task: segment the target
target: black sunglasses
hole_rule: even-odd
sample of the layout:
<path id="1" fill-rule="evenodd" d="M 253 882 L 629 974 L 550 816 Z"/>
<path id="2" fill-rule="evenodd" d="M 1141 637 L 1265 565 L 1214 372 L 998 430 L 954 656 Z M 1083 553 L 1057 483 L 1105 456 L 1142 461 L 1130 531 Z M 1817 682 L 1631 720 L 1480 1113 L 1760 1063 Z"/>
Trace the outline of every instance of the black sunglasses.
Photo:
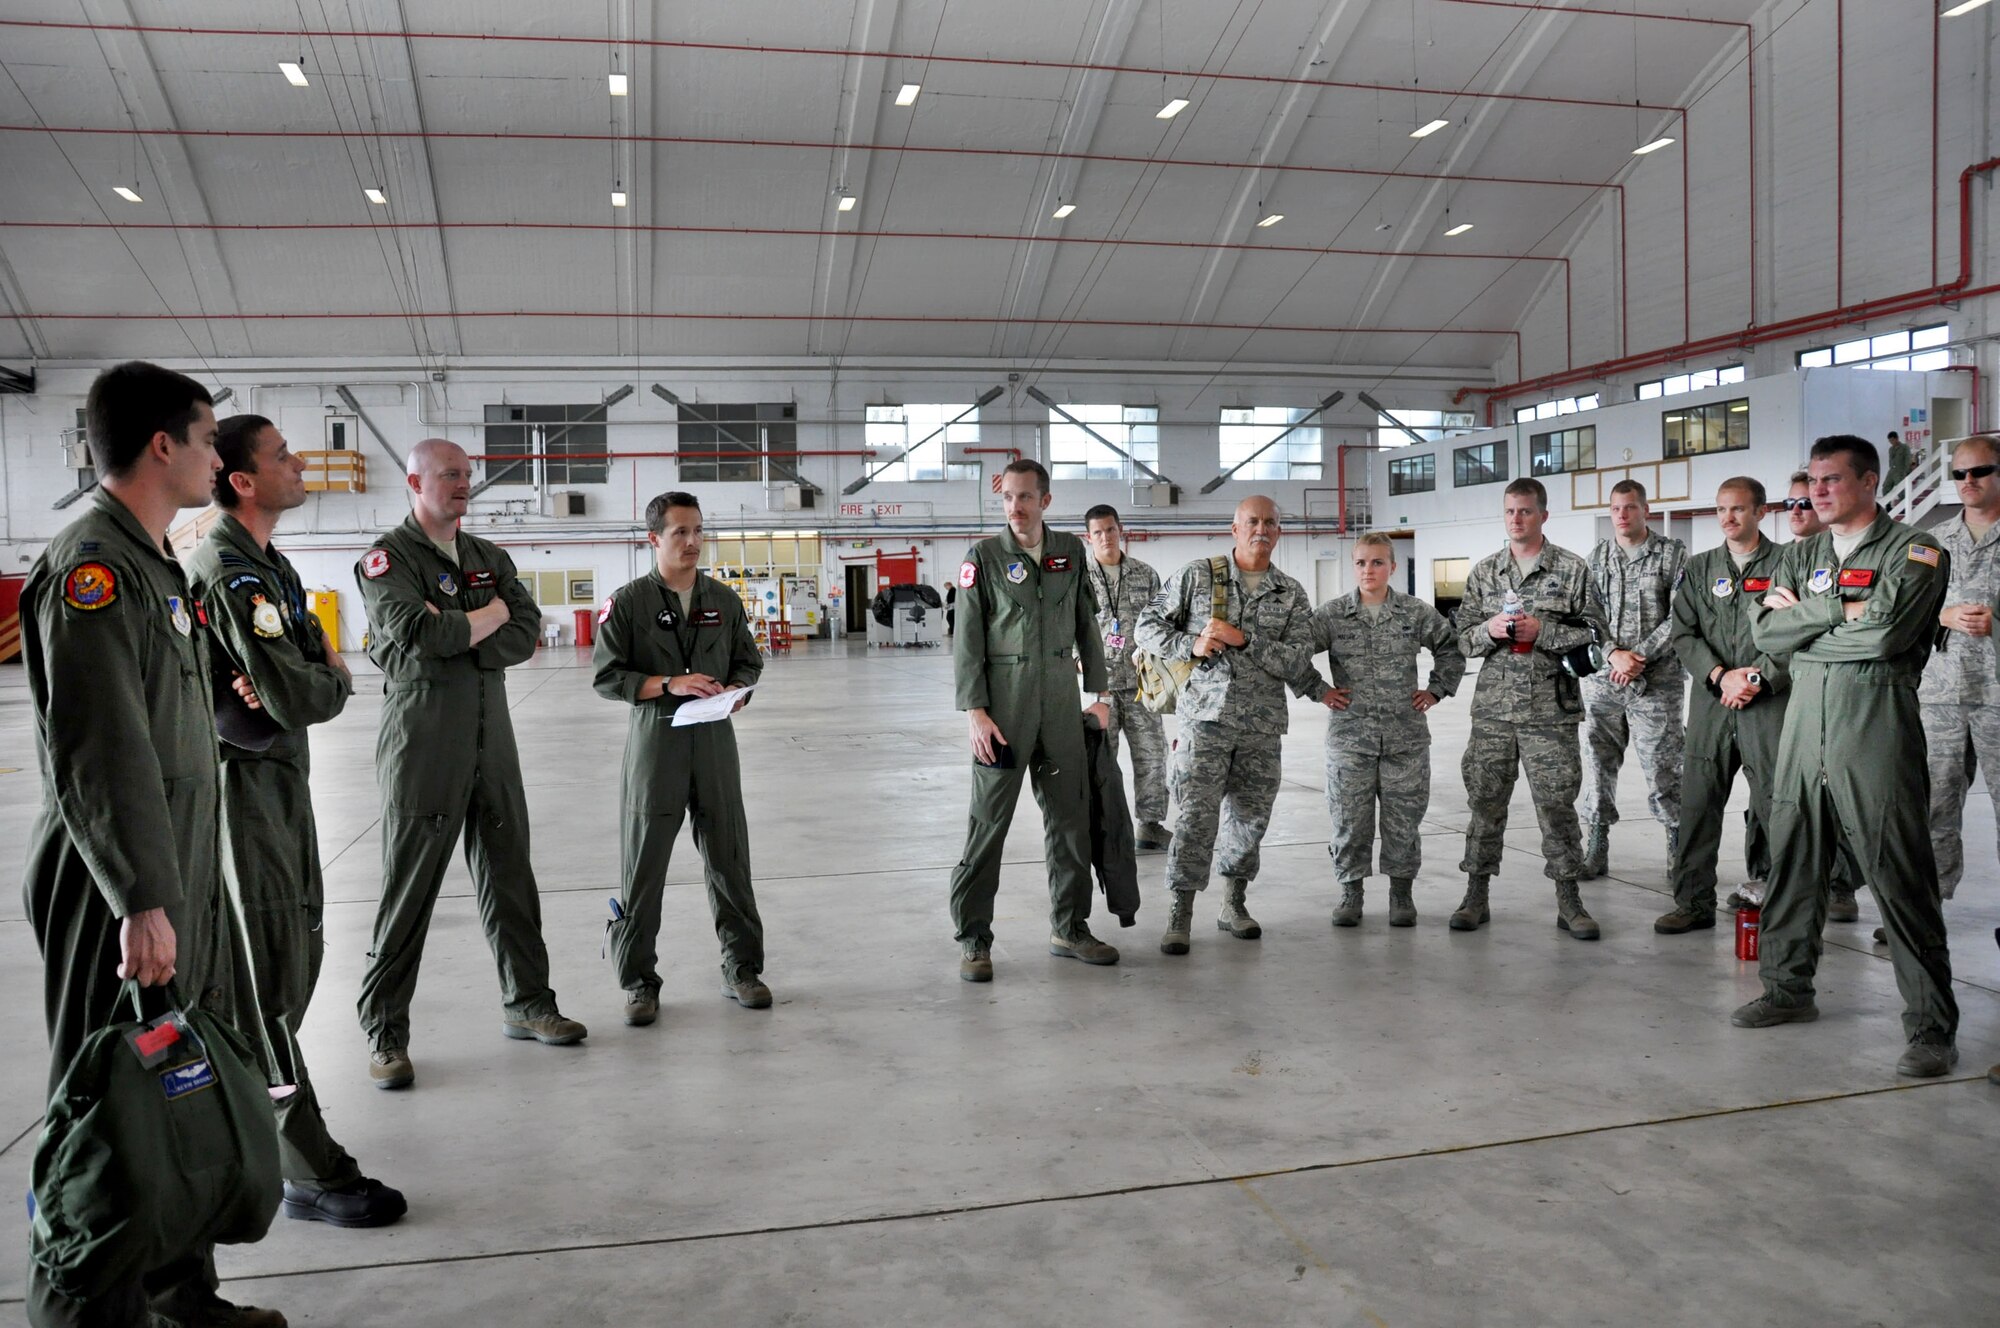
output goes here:
<path id="1" fill-rule="evenodd" d="M 1785 498 L 1781 503 L 1782 509 L 1788 512 L 1795 511 L 1802 511 L 1811 508 L 1812 504 L 1810 497 Z"/>
<path id="2" fill-rule="evenodd" d="M 2000 465 L 1992 464 L 1986 464 L 1962 469 L 1953 469 L 1949 472 L 1953 482 L 1962 482 L 1968 479 L 1983 479 L 1994 474 L 1996 470 L 2000 470 Z"/>

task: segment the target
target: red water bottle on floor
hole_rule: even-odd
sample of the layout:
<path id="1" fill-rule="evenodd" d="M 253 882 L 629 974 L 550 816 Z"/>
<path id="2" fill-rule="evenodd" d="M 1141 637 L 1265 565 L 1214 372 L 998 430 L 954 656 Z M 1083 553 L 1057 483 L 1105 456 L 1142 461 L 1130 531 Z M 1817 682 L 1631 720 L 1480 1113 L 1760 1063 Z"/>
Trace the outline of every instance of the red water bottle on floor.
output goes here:
<path id="1" fill-rule="evenodd" d="M 1740 960 L 1755 961 L 1759 958 L 1761 911 L 1758 907 L 1745 907 L 1738 910 L 1736 921 L 1735 946 L 1736 957 Z"/>

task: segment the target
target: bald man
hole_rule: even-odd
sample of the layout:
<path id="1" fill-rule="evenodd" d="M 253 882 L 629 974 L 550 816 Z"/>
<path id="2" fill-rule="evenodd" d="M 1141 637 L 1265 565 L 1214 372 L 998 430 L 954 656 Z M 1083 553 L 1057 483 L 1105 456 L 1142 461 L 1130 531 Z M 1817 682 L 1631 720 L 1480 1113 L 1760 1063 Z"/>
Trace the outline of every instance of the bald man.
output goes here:
<path id="1" fill-rule="evenodd" d="M 499 969 L 506 1037 L 566 1046 L 587 1036 L 584 1025 L 561 1017 L 549 982 L 520 767 L 506 699 L 505 670 L 533 655 L 541 614 L 508 555 L 495 545 L 459 530 L 471 495 L 471 463 L 461 447 L 442 439 L 426 439 L 414 448 L 407 463 L 412 515 L 376 541 L 355 567 L 372 634 L 368 655 L 384 674 L 383 701 L 376 760 L 382 800 L 383 887 L 358 1009 L 371 1044 L 370 1077 L 379 1089 L 403 1088 L 413 1083 L 409 1012 L 427 929 L 449 858 L 463 831 L 481 922 Z"/>
<path id="2" fill-rule="evenodd" d="M 1178 816 L 1168 851 L 1167 878 L 1172 907 L 1160 949 L 1171 956 L 1190 953 L 1194 894 L 1206 888 L 1218 851 L 1226 887 L 1216 926 L 1239 939 L 1257 940 L 1262 928 L 1247 912 L 1247 890 L 1259 871 L 1261 845 L 1281 782 L 1280 745 L 1288 726 L 1287 688 L 1318 700 L 1318 693 L 1300 678 L 1317 680 L 1310 666 L 1316 643 L 1310 598 L 1298 582 L 1271 564 L 1283 527 L 1274 501 L 1256 495 L 1240 502 L 1232 522 L 1232 555 L 1194 560 L 1171 577 L 1138 620 L 1138 644 L 1160 660 L 1197 662 L 1176 706 L 1181 727 L 1168 777 Z"/>

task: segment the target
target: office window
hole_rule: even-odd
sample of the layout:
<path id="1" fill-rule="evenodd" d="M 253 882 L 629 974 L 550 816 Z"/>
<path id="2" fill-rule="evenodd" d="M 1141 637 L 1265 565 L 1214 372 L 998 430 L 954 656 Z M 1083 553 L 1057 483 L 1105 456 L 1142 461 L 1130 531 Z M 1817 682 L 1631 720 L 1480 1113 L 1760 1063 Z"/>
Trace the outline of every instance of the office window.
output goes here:
<path id="1" fill-rule="evenodd" d="M 1746 398 L 1669 410 L 1663 414 L 1664 455 L 1669 458 L 1745 449 L 1749 446 L 1749 403 Z"/>
<path id="2" fill-rule="evenodd" d="M 1221 465 L 1225 472 L 1240 465 L 1230 477 L 1235 481 L 1318 480 L 1322 475 L 1321 434 L 1317 424 L 1298 425 L 1298 421 L 1316 413 L 1309 407 L 1254 407 L 1221 410 L 1219 432 Z"/>
<path id="3" fill-rule="evenodd" d="M 492 486 L 536 484 L 536 469 L 539 462 L 542 483 L 550 485 L 605 483 L 608 475 L 606 409 L 602 403 L 568 405 L 489 405 L 484 408 L 485 477 Z"/>
<path id="4" fill-rule="evenodd" d="M 683 402 L 678 405 L 678 475 L 683 482 L 799 482 L 800 478 L 796 456 L 767 457 L 768 453 L 797 451 L 796 405 L 792 403 L 705 404 Z"/>
<path id="5" fill-rule="evenodd" d="M 1583 426 L 1578 428 L 1532 435 L 1530 441 L 1531 475 L 1538 476 L 1596 468 L 1595 439 L 1595 426 Z"/>
<path id="6" fill-rule="evenodd" d="M 1053 410 L 1049 416 L 1049 469 L 1052 480 L 1128 480 L 1148 478 L 1125 458 Z M 1109 404 L 1082 404 L 1063 407 L 1067 414 L 1148 466 L 1158 468 L 1158 407 Z"/>
<path id="7" fill-rule="evenodd" d="M 1425 455 L 1391 459 L 1389 463 L 1389 494 L 1393 496 L 1435 491 L 1436 483 L 1436 454 Z"/>
<path id="8" fill-rule="evenodd" d="M 1403 428 L 1407 428 L 1426 442 L 1434 442 L 1453 434 L 1470 431 L 1476 427 L 1474 413 L 1396 408 L 1389 414 L 1378 415 L 1377 446 L 1385 448 L 1413 445 L 1413 441 Z"/>
<path id="9" fill-rule="evenodd" d="M 955 423 L 949 423 L 972 409 L 971 403 L 914 403 L 906 405 L 869 406 L 866 413 L 865 443 L 879 453 L 869 465 L 882 465 L 877 480 L 895 482 L 978 480 L 981 468 L 975 463 L 947 461 L 951 447 L 977 446 L 981 434 L 976 412 Z M 903 449 L 905 455 L 897 462 L 882 464 L 885 455 Z"/>
<path id="10" fill-rule="evenodd" d="M 1507 443 L 1504 439 L 1488 443 L 1454 449 L 1454 487 L 1464 487 L 1506 481 L 1507 477 Z"/>

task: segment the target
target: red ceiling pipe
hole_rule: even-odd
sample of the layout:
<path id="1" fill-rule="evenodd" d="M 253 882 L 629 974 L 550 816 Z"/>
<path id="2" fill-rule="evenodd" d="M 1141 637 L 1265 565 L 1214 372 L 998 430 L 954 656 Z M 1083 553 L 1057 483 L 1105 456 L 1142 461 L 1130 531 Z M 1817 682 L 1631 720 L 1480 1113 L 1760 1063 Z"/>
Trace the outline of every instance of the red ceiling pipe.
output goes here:
<path id="1" fill-rule="evenodd" d="M 408 141 L 426 140 L 609 143 L 729 147 L 807 151 L 846 151 L 1019 158 L 1149 166 L 1176 166 L 1243 171 L 1241 160 L 1191 159 L 1033 149 L 768 139 L 728 139 L 704 136 L 600 133 L 555 133 L 512 131 L 378 130 L 233 130 L 0 124 L 0 133 L 13 133 L 195 138 Z M 1298 173 L 1583 189 L 1593 191 L 1611 186 L 1601 182 L 1366 169 L 1346 167 L 1268 164 L 1258 169 L 1275 173 Z"/>
<path id="2" fill-rule="evenodd" d="M 1831 310 L 1761 325 L 1753 324 L 1741 330 L 1594 364 L 1578 369 L 1495 387 L 1463 386 L 1453 394 L 1454 404 L 1476 394 L 1485 398 L 1489 425 L 1496 402 L 1581 382 L 1604 379 L 1616 374 L 1716 352 L 1743 348 L 1880 317 L 1919 310 L 1950 301 L 1972 298 L 2000 291 L 2000 283 L 1974 288 L 1969 285 L 1972 266 L 1972 178 L 2000 169 L 2000 156 L 1967 166 L 1959 177 L 1960 263 L 1958 276 L 1949 282 Z"/>
<path id="3" fill-rule="evenodd" d="M 787 450 L 783 451 L 687 450 L 648 451 L 474 454 L 468 452 L 468 459 L 490 463 L 501 463 L 531 460 L 554 460 L 559 461 L 681 458 L 712 459 L 726 458 L 744 460 L 750 459 L 843 456 L 873 457 L 878 454 L 875 449 L 847 449 L 843 450 Z"/>
<path id="4" fill-rule="evenodd" d="M 400 30 L 382 31 L 331 29 L 306 32 L 227 28 L 0 19 L 0 27 L 193 36 L 226 36 L 277 39 L 295 45 L 300 36 L 384 40 L 404 42 L 424 40 L 554 44 L 624 48 L 680 50 L 710 53 L 898 60 L 930 64 L 1039 69 L 1067 72 L 1119 73 L 1186 80 L 1332 88 L 1361 91 L 1435 95 L 1430 91 L 1405 85 L 1384 85 L 1284 75 L 1230 73 L 1086 62 L 971 56 L 869 49 L 770 46 L 666 39 Z M 1458 91 L 1453 97 L 1600 108 L 1625 108 L 1627 103 L 1522 93 Z M 1647 106 L 1641 108 L 1665 112 L 1680 108 Z"/>
<path id="5" fill-rule="evenodd" d="M 961 455 L 982 455 L 986 454 L 1005 455 L 1015 460 L 1019 459 L 1022 455 L 1019 449 L 1003 447 L 969 447 L 961 450 Z"/>
<path id="6" fill-rule="evenodd" d="M 1844 305 L 1844 130 L 1845 113 L 1844 94 L 1844 22 L 1845 0 L 1836 0 L 1835 15 L 1836 166 L 1836 250 L 1835 254 L 1836 274 L 1835 290 L 1837 307 Z"/>

